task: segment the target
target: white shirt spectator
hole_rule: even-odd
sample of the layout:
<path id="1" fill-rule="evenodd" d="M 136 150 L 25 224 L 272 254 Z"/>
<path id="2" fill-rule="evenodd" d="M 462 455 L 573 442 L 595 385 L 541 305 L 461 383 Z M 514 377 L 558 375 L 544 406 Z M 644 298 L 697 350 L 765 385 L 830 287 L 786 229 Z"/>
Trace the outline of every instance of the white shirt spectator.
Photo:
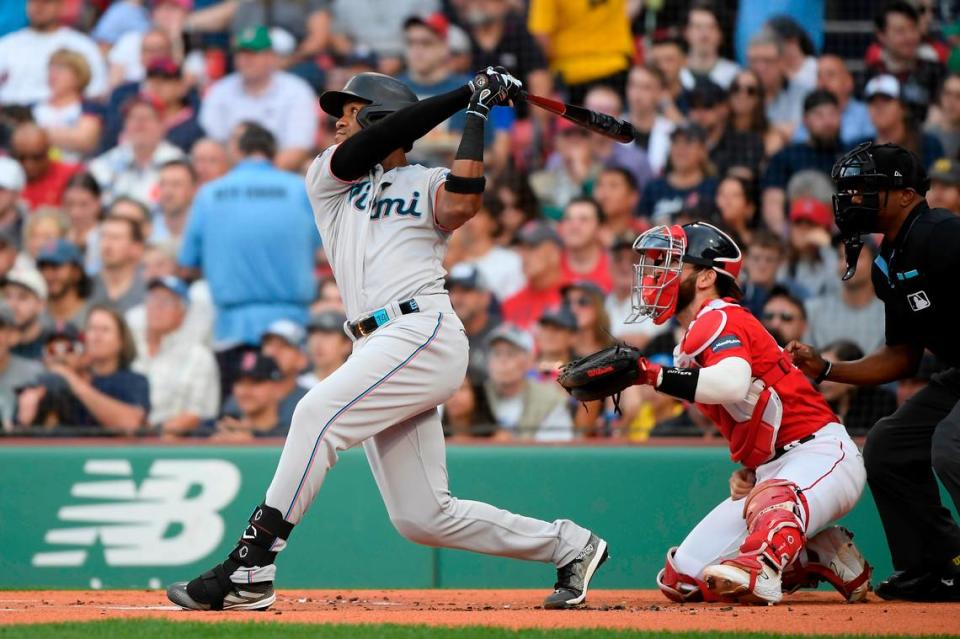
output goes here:
<path id="1" fill-rule="evenodd" d="M 184 157 L 183 151 L 166 141 L 161 141 L 157 147 L 149 164 L 142 168 L 135 166 L 132 148 L 127 145 L 121 144 L 90 161 L 89 170 L 103 190 L 105 201 L 110 201 L 120 196 L 131 197 L 150 206 L 156 204 L 157 198 L 156 190 L 160 167 L 166 162 Z"/>
<path id="2" fill-rule="evenodd" d="M 63 48 L 75 51 L 83 56 L 90 66 L 91 79 L 85 93 L 89 97 L 101 96 L 107 93 L 107 70 L 101 53 L 94 41 L 86 35 L 67 27 L 62 27 L 49 33 L 36 31 L 28 26 L 0 38 L 0 104 L 29 105 L 45 100 L 49 95 L 47 75 L 49 57 L 57 50 Z"/>
<path id="3" fill-rule="evenodd" d="M 250 95 L 245 92 L 241 76 L 237 73 L 231 74 L 213 84 L 203 100 L 199 116 L 200 123 L 209 137 L 221 142 L 226 142 L 235 126 L 243 121 L 256 122 L 270 131 L 276 137 L 279 149 L 312 147 L 317 130 L 318 120 L 316 95 L 307 83 L 294 75 L 284 72 L 275 72 L 271 78 L 269 87 L 261 95 Z"/>
<path id="4" fill-rule="evenodd" d="M 201 279 L 192 283 L 189 288 L 189 295 L 190 303 L 182 324 L 175 334 L 180 342 L 212 347 L 213 339 L 214 310 L 211 291 L 206 280 Z M 145 307 L 142 303 L 127 311 L 124 315 L 125 320 L 135 336 L 144 336 L 146 329 L 146 320 Z"/>
<path id="5" fill-rule="evenodd" d="M 440 10 L 440 2 L 436 0 L 394 0 L 387 2 L 380 0 L 352 0 L 334 2 L 332 8 L 333 21 L 331 31 L 347 35 L 355 45 L 363 45 L 371 49 L 380 56 L 393 57 L 402 57 L 405 48 L 403 24 L 408 17 L 416 15 L 425 16 Z"/>
<path id="6" fill-rule="evenodd" d="M 144 32 L 129 32 L 122 35 L 107 55 L 107 61 L 111 64 L 123 68 L 123 83 L 144 81 L 146 72 L 142 62 L 142 44 Z M 195 50 L 186 55 L 183 65 L 183 71 L 188 76 L 197 79 L 199 83 L 203 84 L 206 78 L 206 65 L 203 55 L 200 51 Z"/>
<path id="7" fill-rule="evenodd" d="M 718 58 L 716 63 L 707 75 L 711 81 L 725 89 L 728 89 L 739 72 L 740 68 L 737 64 L 730 60 L 723 58 Z M 687 90 L 692 90 L 696 83 L 696 76 L 689 68 L 685 67 L 680 71 L 680 80 L 683 87 Z"/>
<path id="8" fill-rule="evenodd" d="M 501 247 L 494 247 L 485 255 L 472 261 L 476 266 L 488 288 L 501 301 L 506 299 L 527 285 L 522 270 L 522 261 L 520 257 L 515 251 Z"/>
<path id="9" fill-rule="evenodd" d="M 159 351 L 150 357 L 145 337 L 142 331 L 136 334 L 138 356 L 132 366 L 133 370 L 147 376 L 150 386 L 151 411 L 149 417 L 149 424 L 162 424 L 174 417 L 185 414 L 196 415 L 203 420 L 216 418 L 218 412 L 220 392 L 218 367 L 212 351 L 203 345 L 182 338 L 178 330 L 161 339 Z"/>

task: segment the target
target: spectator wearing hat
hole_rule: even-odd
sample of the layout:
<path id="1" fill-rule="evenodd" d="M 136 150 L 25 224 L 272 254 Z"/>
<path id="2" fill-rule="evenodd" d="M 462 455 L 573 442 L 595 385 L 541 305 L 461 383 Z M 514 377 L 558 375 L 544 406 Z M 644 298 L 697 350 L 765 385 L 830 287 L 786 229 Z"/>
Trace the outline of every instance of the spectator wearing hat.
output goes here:
<path id="1" fill-rule="evenodd" d="M 599 175 L 593 188 L 593 197 L 601 208 L 603 224 L 601 230 L 601 235 L 604 245 L 610 245 L 614 238 L 626 233 L 639 234 L 644 228 L 643 223 L 636 216 L 640 195 L 640 191 L 633 175 L 625 169 L 618 167 L 607 167 Z"/>
<path id="2" fill-rule="evenodd" d="M 626 90 L 627 118 L 635 129 L 635 144 L 645 151 L 653 173 L 659 175 L 666 163 L 670 145 L 670 134 L 675 124 L 661 113 L 661 99 L 665 86 L 664 76 L 658 68 L 648 65 L 638 65 L 631 68 L 628 75 Z"/>
<path id="3" fill-rule="evenodd" d="M 681 72 L 681 81 L 686 89 L 691 90 L 699 81 L 707 80 L 727 90 L 739 71 L 738 64 L 720 56 L 720 49 L 723 42 L 723 32 L 718 8 L 715 3 L 709 0 L 697 0 L 690 5 L 684 28 L 684 37 L 688 46 L 688 52 L 686 65 Z"/>
<path id="4" fill-rule="evenodd" d="M 613 345 L 613 338 L 610 331 L 610 319 L 606 312 L 604 291 L 591 281 L 579 280 L 564 287 L 561 292 L 566 306 L 571 310 L 577 321 L 577 336 L 574 354 L 578 357 L 586 356 Z"/>
<path id="5" fill-rule="evenodd" d="M 94 306 L 88 315 L 80 349 L 81 336 L 70 324 L 55 326 L 49 338 L 53 342 L 60 342 L 64 347 L 51 347 L 49 341 L 44 358 L 45 366 L 51 374 L 42 376 L 30 392 L 20 393 L 17 420 L 22 424 L 50 424 L 68 426 L 99 426 L 114 434 L 132 435 L 142 428 L 150 411 L 150 392 L 147 378 L 129 369 L 136 355 L 136 347 L 132 336 L 121 315 L 110 307 Z"/>
<path id="6" fill-rule="evenodd" d="M 782 238 L 766 229 L 759 229 L 752 234 L 746 247 L 744 265 L 745 279 L 740 283 L 743 294 L 740 304 L 749 310 L 756 317 L 760 317 L 768 298 L 776 288 L 782 287 L 800 299 L 805 299 L 808 295 L 807 290 L 794 279 L 786 276 L 787 248 Z"/>
<path id="7" fill-rule="evenodd" d="M 21 194 L 26 184 L 26 177 L 22 168 L 16 160 L 8 157 L 0 157 L 0 230 L 15 238 L 19 238 L 22 232 L 23 221 L 26 215 L 26 211 L 21 200 Z"/>
<path id="8" fill-rule="evenodd" d="M 567 99 L 573 104 L 582 104 L 588 89 L 600 85 L 611 87 L 623 98 L 627 74 L 634 51 L 626 0 L 571 5 L 559 0 L 533 0 L 530 4 L 527 20 L 527 29 L 536 39 L 546 54 L 552 73 L 560 76 L 567 90 Z"/>
<path id="9" fill-rule="evenodd" d="M 36 259 L 37 267 L 46 285 L 47 293 L 46 313 L 43 318 L 45 325 L 57 322 L 70 322 L 79 326 L 84 322 L 90 303 L 91 281 L 84 271 L 82 255 L 75 245 L 63 238 L 44 245 L 38 254 Z"/>
<path id="10" fill-rule="evenodd" d="M 529 329 L 547 308 L 557 305 L 561 300 L 561 287 L 567 283 L 562 270 L 563 244 L 561 237 L 550 225 L 542 221 L 534 221 L 526 224 L 518 234 L 523 270 L 527 283 L 525 287 L 502 303 L 503 319 L 523 329 Z"/>
<path id="11" fill-rule="evenodd" d="M 191 163 L 185 159 L 169 161 L 160 167 L 157 199 L 159 215 L 155 215 L 153 229 L 148 241 L 152 244 L 170 241 L 179 246 L 186 227 L 188 215 L 198 188 L 198 176 Z"/>
<path id="12" fill-rule="evenodd" d="M 938 138 L 943 146 L 946 157 L 956 158 L 960 152 L 960 74 L 953 72 L 944 80 L 937 97 L 937 110 L 932 110 L 925 126 L 925 131 Z"/>
<path id="13" fill-rule="evenodd" d="M 593 283 L 607 293 L 612 287 L 609 256 L 602 240 L 603 214 L 599 204 L 590 197 L 579 197 L 570 201 L 565 208 L 559 230 L 564 243 L 564 251 L 561 264 L 564 278 L 568 281 L 585 280 Z"/>
<path id="14" fill-rule="evenodd" d="M 11 352 L 16 355 L 35 360 L 40 360 L 43 354 L 43 328 L 42 318 L 46 307 L 47 289 L 44 279 L 36 270 L 24 268 L 15 268 L 6 274 L 3 284 L 3 299 L 12 311 L 18 333 L 15 343 L 11 347 Z"/>
<path id="15" fill-rule="evenodd" d="M 422 100 L 451 91 L 466 84 L 472 77 L 452 72 L 450 65 L 450 49 L 448 43 L 450 25 L 443 13 L 436 12 L 425 16 L 414 15 L 407 18 L 403 26 L 405 42 L 404 55 L 406 71 L 398 77 Z M 466 120 L 466 111 L 461 110 L 415 143 L 411 155 L 433 165 L 446 165 L 456 149 Z M 491 172 L 496 173 L 497 167 L 505 164 L 510 148 L 509 130 L 514 120 L 514 109 L 494 106 L 489 119 L 490 126 L 485 127 L 485 141 L 492 154 L 499 159 L 491 165 Z"/>
<path id="16" fill-rule="evenodd" d="M 904 0 L 887 0 L 880 8 L 875 17 L 875 34 L 880 45 L 879 55 L 868 50 L 872 57 L 867 59 L 868 74 L 872 76 L 887 74 L 894 75 L 899 82 L 918 86 L 923 93 L 922 101 L 929 104 L 936 98 L 945 74 L 945 69 L 935 49 L 923 43 L 919 14 L 913 4 Z"/>
<path id="17" fill-rule="evenodd" d="M 543 441 L 570 441 L 573 437 L 573 422 L 567 406 L 567 397 L 556 383 L 535 380 L 528 375 L 533 366 L 533 338 L 518 327 L 505 323 L 490 334 L 487 339 L 489 351 L 488 368 L 488 378 L 483 387 L 487 401 L 499 428 L 516 439 Z"/>
<path id="18" fill-rule="evenodd" d="M 446 280 L 446 285 L 454 311 L 462 322 L 469 344 L 469 354 L 467 370 L 467 377 L 475 384 L 481 384 L 486 377 L 488 351 L 486 339 L 499 323 L 499 318 L 490 311 L 493 294 L 478 266 L 470 263 L 458 263 L 451 268 Z"/>
<path id="19" fill-rule="evenodd" d="M 297 404 L 309 389 L 298 384 L 299 375 L 306 369 L 308 360 L 303 348 L 306 333 L 302 325 L 287 319 L 282 319 L 271 323 L 261 339 L 260 353 L 274 361 L 281 374 L 276 380 L 276 390 L 279 396 L 277 423 L 284 428 L 288 428 Z M 225 402 L 222 412 L 227 415 L 241 415 L 241 410 L 234 395 Z"/>
<path id="20" fill-rule="evenodd" d="M 93 291 L 91 295 L 91 304 L 107 304 L 124 313 L 144 301 L 146 293 L 146 284 L 141 263 L 144 249 L 144 240 L 142 226 L 126 216 L 110 215 L 102 223 L 100 229 L 101 268 L 93 280 Z"/>
<path id="21" fill-rule="evenodd" d="M 308 390 L 325 379 L 344 363 L 352 352 L 352 343 L 344 331 L 344 323 L 348 320 L 343 312 L 335 310 L 327 310 L 312 316 L 307 324 L 307 333 L 306 350 L 309 361 L 309 369 L 298 377 L 298 384 Z"/>
<path id="22" fill-rule="evenodd" d="M 215 307 L 214 346 L 221 369 L 221 385 L 226 396 L 229 392 L 238 360 L 245 350 L 258 344 L 268 325 L 279 319 L 290 319 L 302 325 L 308 320 L 308 308 L 317 290 L 313 269 L 320 240 L 302 177 L 277 169 L 270 161 L 277 147 L 269 131 L 252 122 L 238 126 L 236 146 L 241 159 L 228 174 L 203 186 L 196 195 L 180 248 L 179 263 L 182 275 L 189 280 L 203 278 L 208 282 Z"/>
<path id="23" fill-rule="evenodd" d="M 26 183 L 20 194 L 31 212 L 43 206 L 60 206 L 67 182 L 79 170 L 78 166 L 52 159 L 50 139 L 46 132 L 35 123 L 22 123 L 15 128 L 10 138 L 11 155 L 22 166 L 26 179 Z"/>
<path id="24" fill-rule="evenodd" d="M 197 175 L 198 187 L 226 174 L 230 168 L 230 162 L 225 145 L 206 136 L 195 142 L 190 151 L 190 161 Z"/>
<path id="25" fill-rule="evenodd" d="M 870 120 L 867 105 L 853 97 L 854 85 L 853 76 L 842 58 L 833 54 L 825 54 L 820 57 L 817 63 L 817 89 L 829 91 L 837 98 L 841 113 L 840 128 L 840 141 L 850 147 L 862 140 L 875 137 L 876 132 Z M 794 133 L 793 142 L 801 142 L 809 138 L 809 133 L 802 122 Z"/>
<path id="26" fill-rule="evenodd" d="M 633 244 L 637 236 L 632 231 L 616 235 L 611 246 L 611 263 L 612 289 L 605 301 L 605 309 L 610 321 L 610 332 L 617 339 L 643 350 L 653 337 L 668 330 L 668 324 L 656 325 L 652 322 L 626 323 L 627 319 L 633 314 L 633 290 L 636 283 L 636 275 L 635 264 L 638 258 L 633 249 Z"/>
<path id="27" fill-rule="evenodd" d="M 59 49 L 50 56 L 47 77 L 50 92 L 46 99 L 32 106 L 31 111 L 35 123 L 46 131 L 52 144 L 64 161 L 77 162 L 97 148 L 103 124 L 103 109 L 98 104 L 84 100 L 83 94 L 91 79 L 90 68 L 85 58 L 78 52 L 68 49 Z"/>
<path id="28" fill-rule="evenodd" d="M 864 273 L 856 273 L 849 279 L 842 282 L 842 287 L 838 294 L 828 294 L 806 300 L 808 327 L 803 341 L 819 349 L 823 349 L 830 343 L 846 339 L 856 344 L 863 353 L 872 353 L 884 343 L 884 304 L 875 296 L 870 273 L 872 264 L 877 252 L 872 242 L 866 242 L 858 258 L 858 270 L 863 267 Z M 844 257 L 844 246 L 841 242 L 837 267 L 837 277 L 842 276 L 847 267 Z"/>
<path id="29" fill-rule="evenodd" d="M 646 184 L 640 202 L 640 214 L 653 224 L 672 224 L 678 215 L 684 211 L 699 210 L 705 214 L 712 208 L 717 186 L 717 179 L 712 175 L 706 148 L 706 132 L 697 124 L 683 124 L 676 127 L 671 134 L 670 161 L 669 171 L 663 176 Z"/>
<path id="30" fill-rule="evenodd" d="M 864 436 L 876 422 L 897 410 L 897 396 L 889 389 L 879 386 L 858 386 L 825 380 L 818 384 L 818 389 L 851 436 Z M 864 353 L 855 342 L 841 339 L 825 346 L 821 351 L 824 359 L 832 364 L 839 362 L 854 361 L 864 357 Z"/>
<path id="31" fill-rule="evenodd" d="M 317 130 L 316 95 L 305 81 L 287 72 L 278 70 L 279 59 L 272 49 L 271 37 L 266 27 L 259 26 L 242 30 L 234 39 L 234 61 L 237 70 L 212 84 L 206 94 L 200 108 L 200 124 L 209 136 L 218 141 L 227 142 L 238 123 L 255 122 L 269 131 L 276 140 L 277 150 L 274 162 L 280 169 L 298 171 L 314 146 Z"/>
<path id="32" fill-rule="evenodd" d="M 535 368 L 541 380 L 556 380 L 560 367 L 574 359 L 574 349 L 578 330 L 577 319 L 565 303 L 553 309 L 549 309 L 542 314 L 537 323 L 534 333 L 536 360 Z"/>
<path id="33" fill-rule="evenodd" d="M 453 236 L 447 254 L 447 263 L 467 262 L 476 266 L 491 293 L 499 300 L 503 300 L 520 290 L 525 284 L 520 256 L 514 249 L 497 245 L 497 239 L 502 231 L 502 225 L 496 214 L 503 208 L 495 194 L 488 193 L 483 196 L 481 206 L 475 215 L 462 226 L 458 230 Z"/>
<path id="34" fill-rule="evenodd" d="M 103 96 L 107 90 L 107 77 L 105 65 L 99 49 L 90 37 L 71 28 L 61 25 L 61 17 L 64 4 L 62 0 L 27 0 L 26 7 L 28 26 L 0 38 L 0 77 L 5 78 L 0 88 L 0 105 L 31 105 L 48 98 L 47 71 L 49 59 L 56 51 L 64 48 L 76 51 L 84 57 L 90 68 L 91 79 L 86 91 L 89 97 Z"/>
<path id="35" fill-rule="evenodd" d="M 780 346 L 784 347 L 792 341 L 802 339 L 808 328 L 806 309 L 803 302 L 784 286 L 776 285 L 769 292 L 762 309 L 758 315 L 763 325 L 771 334 Z"/>
<path id="36" fill-rule="evenodd" d="M 285 425 L 280 422 L 280 399 L 283 393 L 278 389 L 282 374 L 275 361 L 270 357 L 255 351 L 249 351 L 240 359 L 234 389 L 235 414 L 226 413 L 217 423 L 212 438 L 225 441 L 241 441 L 264 437 L 283 437 L 288 433 L 289 423 Z"/>
<path id="37" fill-rule="evenodd" d="M 145 305 L 146 313 L 146 332 L 136 336 L 137 356 L 131 368 L 149 380 L 151 408 L 147 422 L 162 435 L 178 436 L 187 434 L 197 429 L 203 421 L 217 418 L 219 403 L 219 381 L 216 360 L 208 348 L 193 340 L 181 339 L 180 332 L 183 327 L 189 305 L 189 293 L 186 283 L 172 276 L 149 280 Z"/>
<path id="38" fill-rule="evenodd" d="M 190 87 L 183 75 L 182 67 L 170 58 L 161 58 L 149 62 L 146 68 L 146 78 L 142 86 L 143 94 L 154 102 L 159 112 L 165 133 L 165 140 L 177 147 L 184 153 L 188 153 L 195 142 L 204 136 L 204 132 L 199 123 L 197 109 L 189 98 Z"/>
<path id="39" fill-rule="evenodd" d="M 13 426 L 17 403 L 16 394 L 17 389 L 32 383 L 43 371 L 43 367 L 38 361 L 18 356 L 10 352 L 11 348 L 16 342 L 18 338 L 18 332 L 13 311 L 5 302 L 0 301 L 0 429 L 7 431 Z"/>
<path id="40" fill-rule="evenodd" d="M 124 106 L 124 124 L 120 144 L 100 155 L 90 162 L 89 169 L 100 185 L 108 202 L 120 196 L 127 196 L 152 205 L 156 203 L 156 192 L 159 169 L 166 162 L 183 157 L 181 150 L 164 139 L 165 130 L 159 105 L 146 96 L 136 96 Z"/>
<path id="41" fill-rule="evenodd" d="M 731 127 L 726 90 L 708 80 L 702 80 L 689 91 L 689 118 L 691 122 L 700 126 L 706 134 L 706 145 L 710 160 L 719 176 L 723 176 L 733 167 L 742 167 L 755 177 L 765 156 L 763 137 L 755 131 L 737 131 Z"/>
<path id="42" fill-rule="evenodd" d="M 761 179 L 763 217 L 768 228 L 777 233 L 786 234 L 786 189 L 791 176 L 806 169 L 815 169 L 829 176 L 834 163 L 842 154 L 846 148 L 840 141 L 840 113 L 838 99 L 828 91 L 819 89 L 811 91 L 803 101 L 803 122 L 809 132 L 808 141 L 789 144 L 772 157 Z"/>
<path id="43" fill-rule="evenodd" d="M 906 87 L 899 82 L 893 75 L 877 75 L 868 82 L 865 91 L 870 119 L 876 130 L 874 141 L 879 144 L 890 143 L 897 144 L 911 151 L 920 158 L 922 165 L 928 167 L 938 158 L 944 156 L 944 149 L 938 138 L 921 130 L 922 119 L 918 120 L 916 112 L 909 104 L 910 97 L 904 92 Z"/>
<path id="44" fill-rule="evenodd" d="M 802 196 L 795 199 L 791 205 L 789 220 L 789 248 L 786 272 L 793 281 L 802 283 L 809 296 L 815 297 L 832 293 L 838 293 L 840 287 L 836 272 L 838 263 L 836 250 L 832 245 L 833 216 L 831 208 L 821 200 L 807 196 Z"/>
<path id="45" fill-rule="evenodd" d="M 930 208 L 944 208 L 960 215 L 960 163 L 954 158 L 944 157 L 935 161 L 931 167 L 928 175 L 930 179 L 930 187 L 926 195 L 927 202 Z"/>

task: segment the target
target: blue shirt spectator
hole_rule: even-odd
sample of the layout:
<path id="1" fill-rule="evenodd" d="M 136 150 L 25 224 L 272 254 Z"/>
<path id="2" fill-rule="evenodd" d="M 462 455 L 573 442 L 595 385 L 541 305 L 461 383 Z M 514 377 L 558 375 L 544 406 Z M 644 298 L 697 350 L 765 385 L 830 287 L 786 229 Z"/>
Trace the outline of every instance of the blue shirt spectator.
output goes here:
<path id="1" fill-rule="evenodd" d="M 782 15 L 790 17 L 802 27 L 810 37 L 816 50 L 822 50 L 824 39 L 823 23 L 825 8 L 825 0 L 741 0 L 737 14 L 735 45 L 737 61 L 743 66 L 746 62 L 746 52 L 748 43 L 751 37 L 760 30 L 771 17 Z"/>
<path id="2" fill-rule="evenodd" d="M 90 35 L 99 43 L 115 44 L 124 33 L 131 32 L 146 32 L 151 26 L 150 14 L 142 4 L 128 0 L 120 2 L 115 2 L 108 7 L 95 26 Z"/>
<path id="3" fill-rule="evenodd" d="M 266 328 L 275 320 L 287 318 L 305 325 L 308 318 L 308 306 L 315 292 L 314 257 L 320 241 L 302 177 L 275 168 L 268 160 L 275 148 L 273 137 L 262 127 L 248 123 L 239 137 L 238 146 L 243 159 L 226 175 L 205 185 L 196 196 L 179 255 L 180 266 L 200 270 L 210 286 L 216 311 L 214 338 L 218 350 L 242 344 L 257 344 Z"/>

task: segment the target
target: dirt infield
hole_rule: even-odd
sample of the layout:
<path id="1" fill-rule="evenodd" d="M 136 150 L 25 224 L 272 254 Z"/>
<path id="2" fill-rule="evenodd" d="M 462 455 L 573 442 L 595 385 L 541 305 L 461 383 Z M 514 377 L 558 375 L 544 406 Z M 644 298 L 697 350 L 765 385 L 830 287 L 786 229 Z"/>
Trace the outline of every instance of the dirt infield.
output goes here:
<path id="1" fill-rule="evenodd" d="M 657 591 L 591 591 L 589 607 L 570 611 L 546 611 L 539 608 L 544 592 L 528 590 L 402 590 L 312 591 L 280 591 L 276 606 L 268 612 L 190 613 L 172 607 L 160 591 L 0 591 L 0 624 L 23 624 L 66 621 L 86 621 L 113 618 L 160 618 L 196 621 L 240 620 L 312 623 L 379 623 L 559 628 L 605 627 L 644 630 L 709 630 L 808 633 L 918 634 L 957 633 L 960 604 L 921 604 L 884 602 L 871 595 L 870 603 L 851 605 L 840 603 L 834 593 L 809 593 L 790 596 L 785 603 L 772 607 L 739 607 L 720 604 L 675 605 L 666 602 Z"/>

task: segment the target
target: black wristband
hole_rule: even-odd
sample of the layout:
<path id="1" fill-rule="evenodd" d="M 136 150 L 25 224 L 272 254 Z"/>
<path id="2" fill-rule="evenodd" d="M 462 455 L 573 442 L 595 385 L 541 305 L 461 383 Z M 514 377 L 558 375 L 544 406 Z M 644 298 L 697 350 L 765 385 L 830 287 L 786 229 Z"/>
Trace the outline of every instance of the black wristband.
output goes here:
<path id="1" fill-rule="evenodd" d="M 456 160 L 483 161 L 484 143 L 484 120 L 478 115 L 471 113 L 467 113 L 466 121 L 458 150 L 455 157 Z"/>
<path id="2" fill-rule="evenodd" d="M 695 394 L 698 382 L 699 373 L 698 369 L 686 368 L 662 368 L 661 383 L 657 386 L 657 390 L 682 400 L 693 402 L 695 399 Z"/>
<path id="3" fill-rule="evenodd" d="M 485 187 L 485 176 L 475 177 L 462 177 L 451 173 L 447 175 L 445 182 L 445 187 L 448 193 L 469 194 L 483 194 Z"/>
<path id="4" fill-rule="evenodd" d="M 814 380 L 814 384 L 819 384 L 826 380 L 830 373 L 832 369 L 832 364 L 830 361 L 826 361 L 826 364 L 824 368 L 821 372 Z"/>

